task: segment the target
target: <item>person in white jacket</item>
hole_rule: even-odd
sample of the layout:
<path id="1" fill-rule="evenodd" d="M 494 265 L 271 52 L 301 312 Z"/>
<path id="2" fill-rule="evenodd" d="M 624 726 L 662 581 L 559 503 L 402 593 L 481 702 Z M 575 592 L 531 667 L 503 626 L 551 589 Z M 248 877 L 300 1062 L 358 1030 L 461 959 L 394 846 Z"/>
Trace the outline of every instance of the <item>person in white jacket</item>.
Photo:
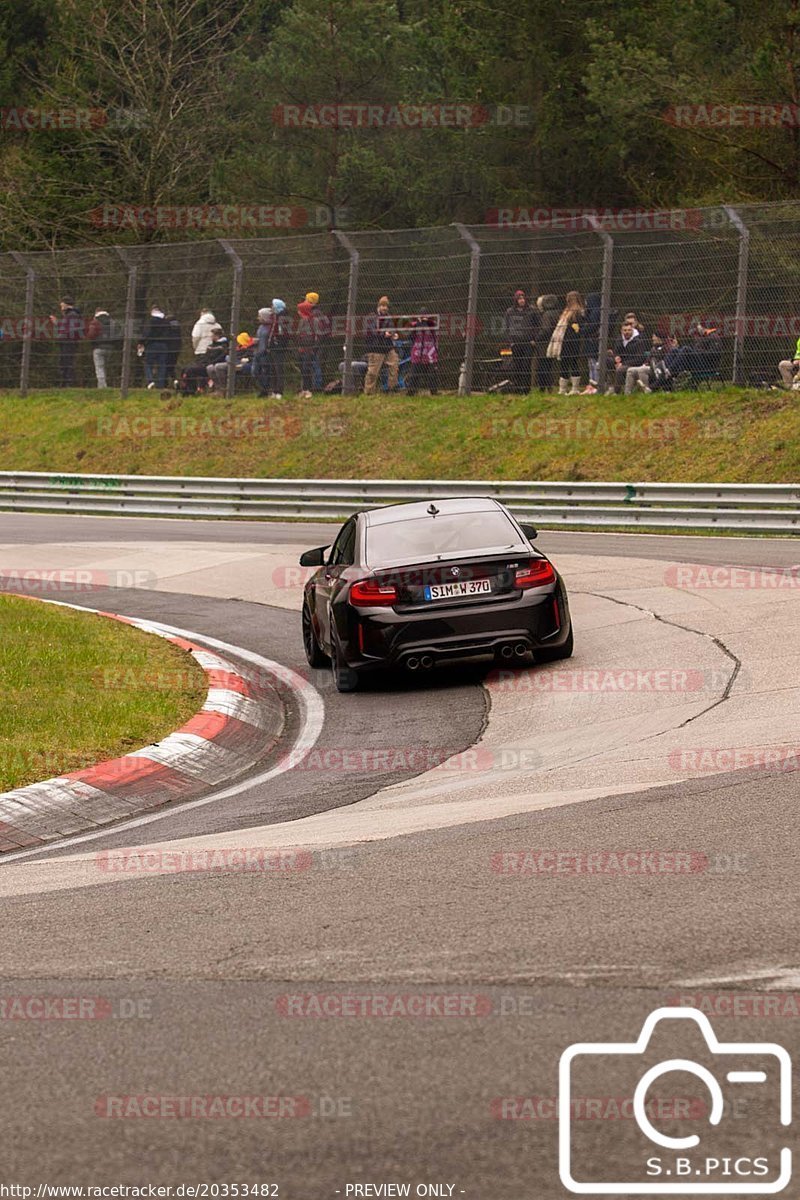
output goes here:
<path id="1" fill-rule="evenodd" d="M 203 308 L 192 330 L 192 341 L 195 359 L 205 354 L 212 340 L 211 331 L 218 323 L 213 313 L 208 308 Z"/>

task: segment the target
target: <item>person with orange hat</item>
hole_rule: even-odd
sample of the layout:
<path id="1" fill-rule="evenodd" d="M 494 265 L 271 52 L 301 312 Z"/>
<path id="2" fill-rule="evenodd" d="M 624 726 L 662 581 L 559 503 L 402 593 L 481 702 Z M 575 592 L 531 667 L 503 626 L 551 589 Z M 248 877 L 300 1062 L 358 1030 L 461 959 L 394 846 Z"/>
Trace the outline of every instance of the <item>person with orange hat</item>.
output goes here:
<path id="1" fill-rule="evenodd" d="M 388 296 L 382 296 L 378 302 L 375 313 L 368 317 L 365 324 L 365 351 L 368 364 L 364 387 L 365 394 L 374 394 L 381 369 L 386 363 L 388 374 L 388 390 L 394 392 L 397 388 L 399 371 L 399 359 L 395 345 L 399 334 L 392 328 L 392 322 L 389 312 L 390 303 Z"/>
<path id="2" fill-rule="evenodd" d="M 321 354 L 324 341 L 330 334 L 331 324 L 329 318 L 319 310 L 319 294 L 315 292 L 308 292 L 303 300 L 297 306 L 298 321 L 297 332 L 298 355 L 301 378 L 301 398 L 311 398 L 314 391 L 323 391 L 323 375 L 321 361 Z"/>
<path id="3" fill-rule="evenodd" d="M 252 336 L 246 332 L 240 332 L 237 336 L 234 350 L 233 350 L 236 374 L 246 376 L 251 374 L 255 342 Z M 226 387 L 229 367 L 230 351 L 223 361 L 210 365 L 207 370 L 211 388 L 222 390 Z"/>

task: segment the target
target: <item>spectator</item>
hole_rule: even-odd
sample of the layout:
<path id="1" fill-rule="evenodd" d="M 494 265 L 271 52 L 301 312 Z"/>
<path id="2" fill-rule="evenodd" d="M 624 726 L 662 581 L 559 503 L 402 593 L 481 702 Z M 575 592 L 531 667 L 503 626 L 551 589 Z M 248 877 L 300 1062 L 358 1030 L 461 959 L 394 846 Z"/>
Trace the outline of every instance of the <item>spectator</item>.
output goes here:
<path id="1" fill-rule="evenodd" d="M 304 300 L 297 305 L 298 322 L 297 331 L 297 344 L 301 383 L 300 398 L 311 399 L 315 385 L 315 375 L 314 364 L 316 356 L 318 368 L 318 347 L 315 324 L 315 305 L 309 300 L 308 295 L 317 295 L 310 292 Z"/>
<path id="2" fill-rule="evenodd" d="M 416 394 L 419 386 L 427 387 L 431 395 L 437 395 L 438 338 L 435 327 L 435 320 L 429 313 L 427 308 L 423 307 L 418 318 L 414 319 L 411 324 L 412 333 L 410 353 L 410 366 L 406 382 L 406 393 L 410 396 Z M 530 386 L 530 356 L 528 362 L 528 391 Z"/>
<path id="3" fill-rule="evenodd" d="M 65 297 L 59 302 L 60 316 L 50 315 L 50 320 L 54 327 L 54 338 L 58 344 L 59 356 L 59 387 L 75 387 L 75 362 L 79 341 L 83 333 L 81 313 L 71 298 Z"/>
<path id="4" fill-rule="evenodd" d="M 599 343 L 601 316 L 601 293 L 589 293 L 586 298 L 586 309 L 583 329 L 584 341 L 584 352 L 587 358 L 588 374 L 589 380 L 587 386 L 584 390 L 584 394 L 596 394 L 599 384 L 599 364 L 600 358 Z"/>
<path id="5" fill-rule="evenodd" d="M 305 297 L 305 302 L 313 307 L 312 327 L 314 338 L 314 348 L 311 358 L 312 379 L 311 383 L 312 391 L 321 392 L 324 388 L 324 379 L 322 361 L 324 346 L 326 341 L 331 335 L 332 325 L 330 317 L 319 307 L 319 294 L 315 292 L 308 292 Z"/>
<path id="6" fill-rule="evenodd" d="M 193 350 L 196 360 L 200 360 L 205 354 L 211 342 L 211 329 L 218 323 L 212 311 L 207 308 L 201 308 L 199 316 L 193 327 L 191 336 L 192 340 Z"/>
<path id="7" fill-rule="evenodd" d="M 221 326 L 214 324 L 209 331 L 211 340 L 206 350 L 202 356 L 194 355 L 194 362 L 184 368 L 180 374 L 177 386 L 179 391 L 184 394 L 194 394 L 207 391 L 211 383 L 209 368 L 218 365 L 224 361 L 228 352 L 228 340 L 225 336 Z"/>
<path id="8" fill-rule="evenodd" d="M 668 350 L 668 343 L 657 334 L 653 334 L 651 338 L 651 346 L 646 362 L 640 366 L 631 366 L 627 368 L 625 379 L 625 394 L 630 394 L 638 387 L 648 393 L 654 390 L 672 390 L 672 375 L 665 361 Z"/>
<path id="9" fill-rule="evenodd" d="M 271 305 L 272 314 L 267 341 L 267 347 L 273 391 L 270 396 L 275 399 L 282 399 L 284 384 L 284 363 L 286 351 L 290 338 L 289 325 L 286 315 L 286 304 L 282 299 L 274 298 Z"/>
<path id="10" fill-rule="evenodd" d="M 531 391 L 532 381 L 532 365 L 533 349 L 539 327 L 539 313 L 529 304 L 524 290 L 518 289 L 514 294 L 513 304 L 506 309 L 504 323 L 512 353 L 511 378 L 513 392 L 526 395 Z"/>
<path id="11" fill-rule="evenodd" d="M 692 330 L 692 343 L 671 349 L 665 357 L 665 362 L 674 377 L 683 372 L 688 372 L 693 376 L 699 375 L 708 378 L 718 370 L 722 347 L 718 328 L 697 321 Z"/>
<path id="12" fill-rule="evenodd" d="M 143 350 L 145 373 L 148 389 L 164 387 L 166 364 L 167 332 L 164 312 L 159 306 L 155 305 L 151 308 L 149 320 L 141 339 L 139 348 Z"/>
<path id="13" fill-rule="evenodd" d="M 200 308 L 200 315 L 192 327 L 192 349 L 197 360 L 201 359 L 211 344 L 211 329 L 219 323 L 209 308 Z"/>
<path id="14" fill-rule="evenodd" d="M 645 333 L 645 328 L 640 319 L 635 311 L 631 311 L 624 314 L 623 321 L 630 322 L 640 335 Z"/>
<path id="15" fill-rule="evenodd" d="M 227 357 L 229 349 L 229 341 L 220 324 L 211 327 L 211 341 L 205 353 L 205 367 L 207 378 L 211 378 L 209 368 L 224 362 Z"/>
<path id="16" fill-rule="evenodd" d="M 558 297 L 552 294 L 544 294 L 537 298 L 536 305 L 539 315 L 539 330 L 537 340 L 538 353 L 536 370 L 537 382 L 537 388 L 542 391 L 551 391 L 554 386 L 554 361 L 545 354 L 558 321 Z"/>
<path id="17" fill-rule="evenodd" d="M 559 361 L 559 394 L 575 395 L 580 393 L 580 371 L 579 360 L 581 348 L 582 330 L 585 314 L 585 306 L 581 294 L 575 290 L 567 293 L 565 306 L 558 320 L 545 353 L 549 359 Z"/>
<path id="18" fill-rule="evenodd" d="M 104 388 L 108 387 L 107 377 L 108 365 L 114 342 L 112 323 L 108 310 L 98 306 L 95 311 L 87 331 L 89 339 L 93 342 L 92 355 L 97 387 Z"/>
<path id="19" fill-rule="evenodd" d="M 271 384 L 272 380 L 268 344 L 272 318 L 272 307 L 263 307 L 257 311 L 259 323 L 256 336 L 256 346 L 252 366 L 252 375 L 258 388 L 257 395 L 262 398 L 270 396 L 272 391 Z"/>
<path id="20" fill-rule="evenodd" d="M 800 371 L 800 338 L 798 338 L 793 359 L 782 360 L 779 364 L 779 371 L 783 385 L 786 389 L 791 389 Z"/>
<path id="21" fill-rule="evenodd" d="M 383 295 L 378 302 L 375 313 L 368 317 L 365 324 L 365 351 L 368 366 L 364 386 L 364 394 L 374 394 L 381 369 L 386 363 L 388 375 L 388 391 L 395 391 L 398 383 L 399 359 L 395 346 L 398 335 L 392 328 L 391 318 L 389 314 L 389 298 Z"/>
<path id="22" fill-rule="evenodd" d="M 166 380 L 174 382 L 176 373 L 177 363 L 181 351 L 182 337 L 182 331 L 181 326 L 177 318 L 172 312 L 165 316 L 165 343 L 166 347 L 165 362 L 165 370 Z"/>
<path id="23" fill-rule="evenodd" d="M 242 332 L 237 336 L 234 351 L 235 375 L 247 376 L 252 373 L 253 348 L 256 344 L 254 339 L 246 332 Z M 207 368 L 207 373 L 211 386 L 220 390 L 225 390 L 227 383 L 230 359 L 230 349 L 224 357 L 211 364 Z"/>
<path id="24" fill-rule="evenodd" d="M 614 385 L 607 387 L 606 394 L 622 394 L 627 381 L 627 372 L 630 367 L 640 367 L 646 364 L 648 353 L 648 347 L 645 339 L 629 320 L 624 320 L 621 327 L 620 334 L 614 347 L 614 355 L 615 377 Z"/>

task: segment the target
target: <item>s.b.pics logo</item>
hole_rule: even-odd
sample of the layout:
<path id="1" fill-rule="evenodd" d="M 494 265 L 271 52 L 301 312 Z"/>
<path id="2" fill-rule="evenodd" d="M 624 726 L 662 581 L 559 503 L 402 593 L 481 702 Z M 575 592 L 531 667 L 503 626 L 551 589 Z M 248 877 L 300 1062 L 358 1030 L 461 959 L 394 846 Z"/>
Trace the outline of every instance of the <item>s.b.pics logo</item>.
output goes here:
<path id="1" fill-rule="evenodd" d="M 649 1014 L 635 1043 L 580 1043 L 569 1046 L 561 1056 L 559 1071 L 559 1168 L 562 1185 L 572 1193 L 589 1195 L 670 1194 L 760 1195 L 780 1193 L 791 1180 L 792 1155 L 789 1147 L 769 1150 L 749 1114 L 758 1114 L 758 1126 L 763 1130 L 765 1121 L 786 1127 L 791 1123 L 791 1062 L 787 1050 L 773 1043 L 719 1042 L 707 1017 L 696 1009 L 664 1007 Z M 574 1099 L 584 1086 L 595 1087 L 598 1079 L 614 1079 L 615 1090 L 632 1097 L 634 1140 L 616 1155 L 612 1145 L 604 1145 L 602 1173 L 595 1157 L 576 1131 Z M 653 1100 L 667 1092 L 688 1091 L 696 1094 L 693 1121 L 653 1122 Z M 676 1039 L 692 1057 L 672 1057 Z M 613 1179 L 597 1177 L 609 1171 Z"/>

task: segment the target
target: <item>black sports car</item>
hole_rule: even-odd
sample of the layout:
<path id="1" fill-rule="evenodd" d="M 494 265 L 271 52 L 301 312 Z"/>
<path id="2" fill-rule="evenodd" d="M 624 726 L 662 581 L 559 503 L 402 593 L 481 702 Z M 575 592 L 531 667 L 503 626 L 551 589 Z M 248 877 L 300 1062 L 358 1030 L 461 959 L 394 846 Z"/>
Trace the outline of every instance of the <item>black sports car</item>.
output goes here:
<path id="1" fill-rule="evenodd" d="M 502 504 L 492 498 L 454 498 L 394 505 L 357 512 L 345 522 L 332 545 L 306 551 L 299 564 L 321 568 L 306 582 L 302 612 L 302 631 L 306 655 L 312 668 L 330 664 L 338 691 L 355 691 L 363 672 L 394 667 L 423 672 L 442 662 L 485 656 L 518 662 L 532 654 L 538 662 L 566 658 L 572 654 L 573 638 L 566 588 L 551 562 L 531 545 L 537 530 L 518 522 Z"/>

